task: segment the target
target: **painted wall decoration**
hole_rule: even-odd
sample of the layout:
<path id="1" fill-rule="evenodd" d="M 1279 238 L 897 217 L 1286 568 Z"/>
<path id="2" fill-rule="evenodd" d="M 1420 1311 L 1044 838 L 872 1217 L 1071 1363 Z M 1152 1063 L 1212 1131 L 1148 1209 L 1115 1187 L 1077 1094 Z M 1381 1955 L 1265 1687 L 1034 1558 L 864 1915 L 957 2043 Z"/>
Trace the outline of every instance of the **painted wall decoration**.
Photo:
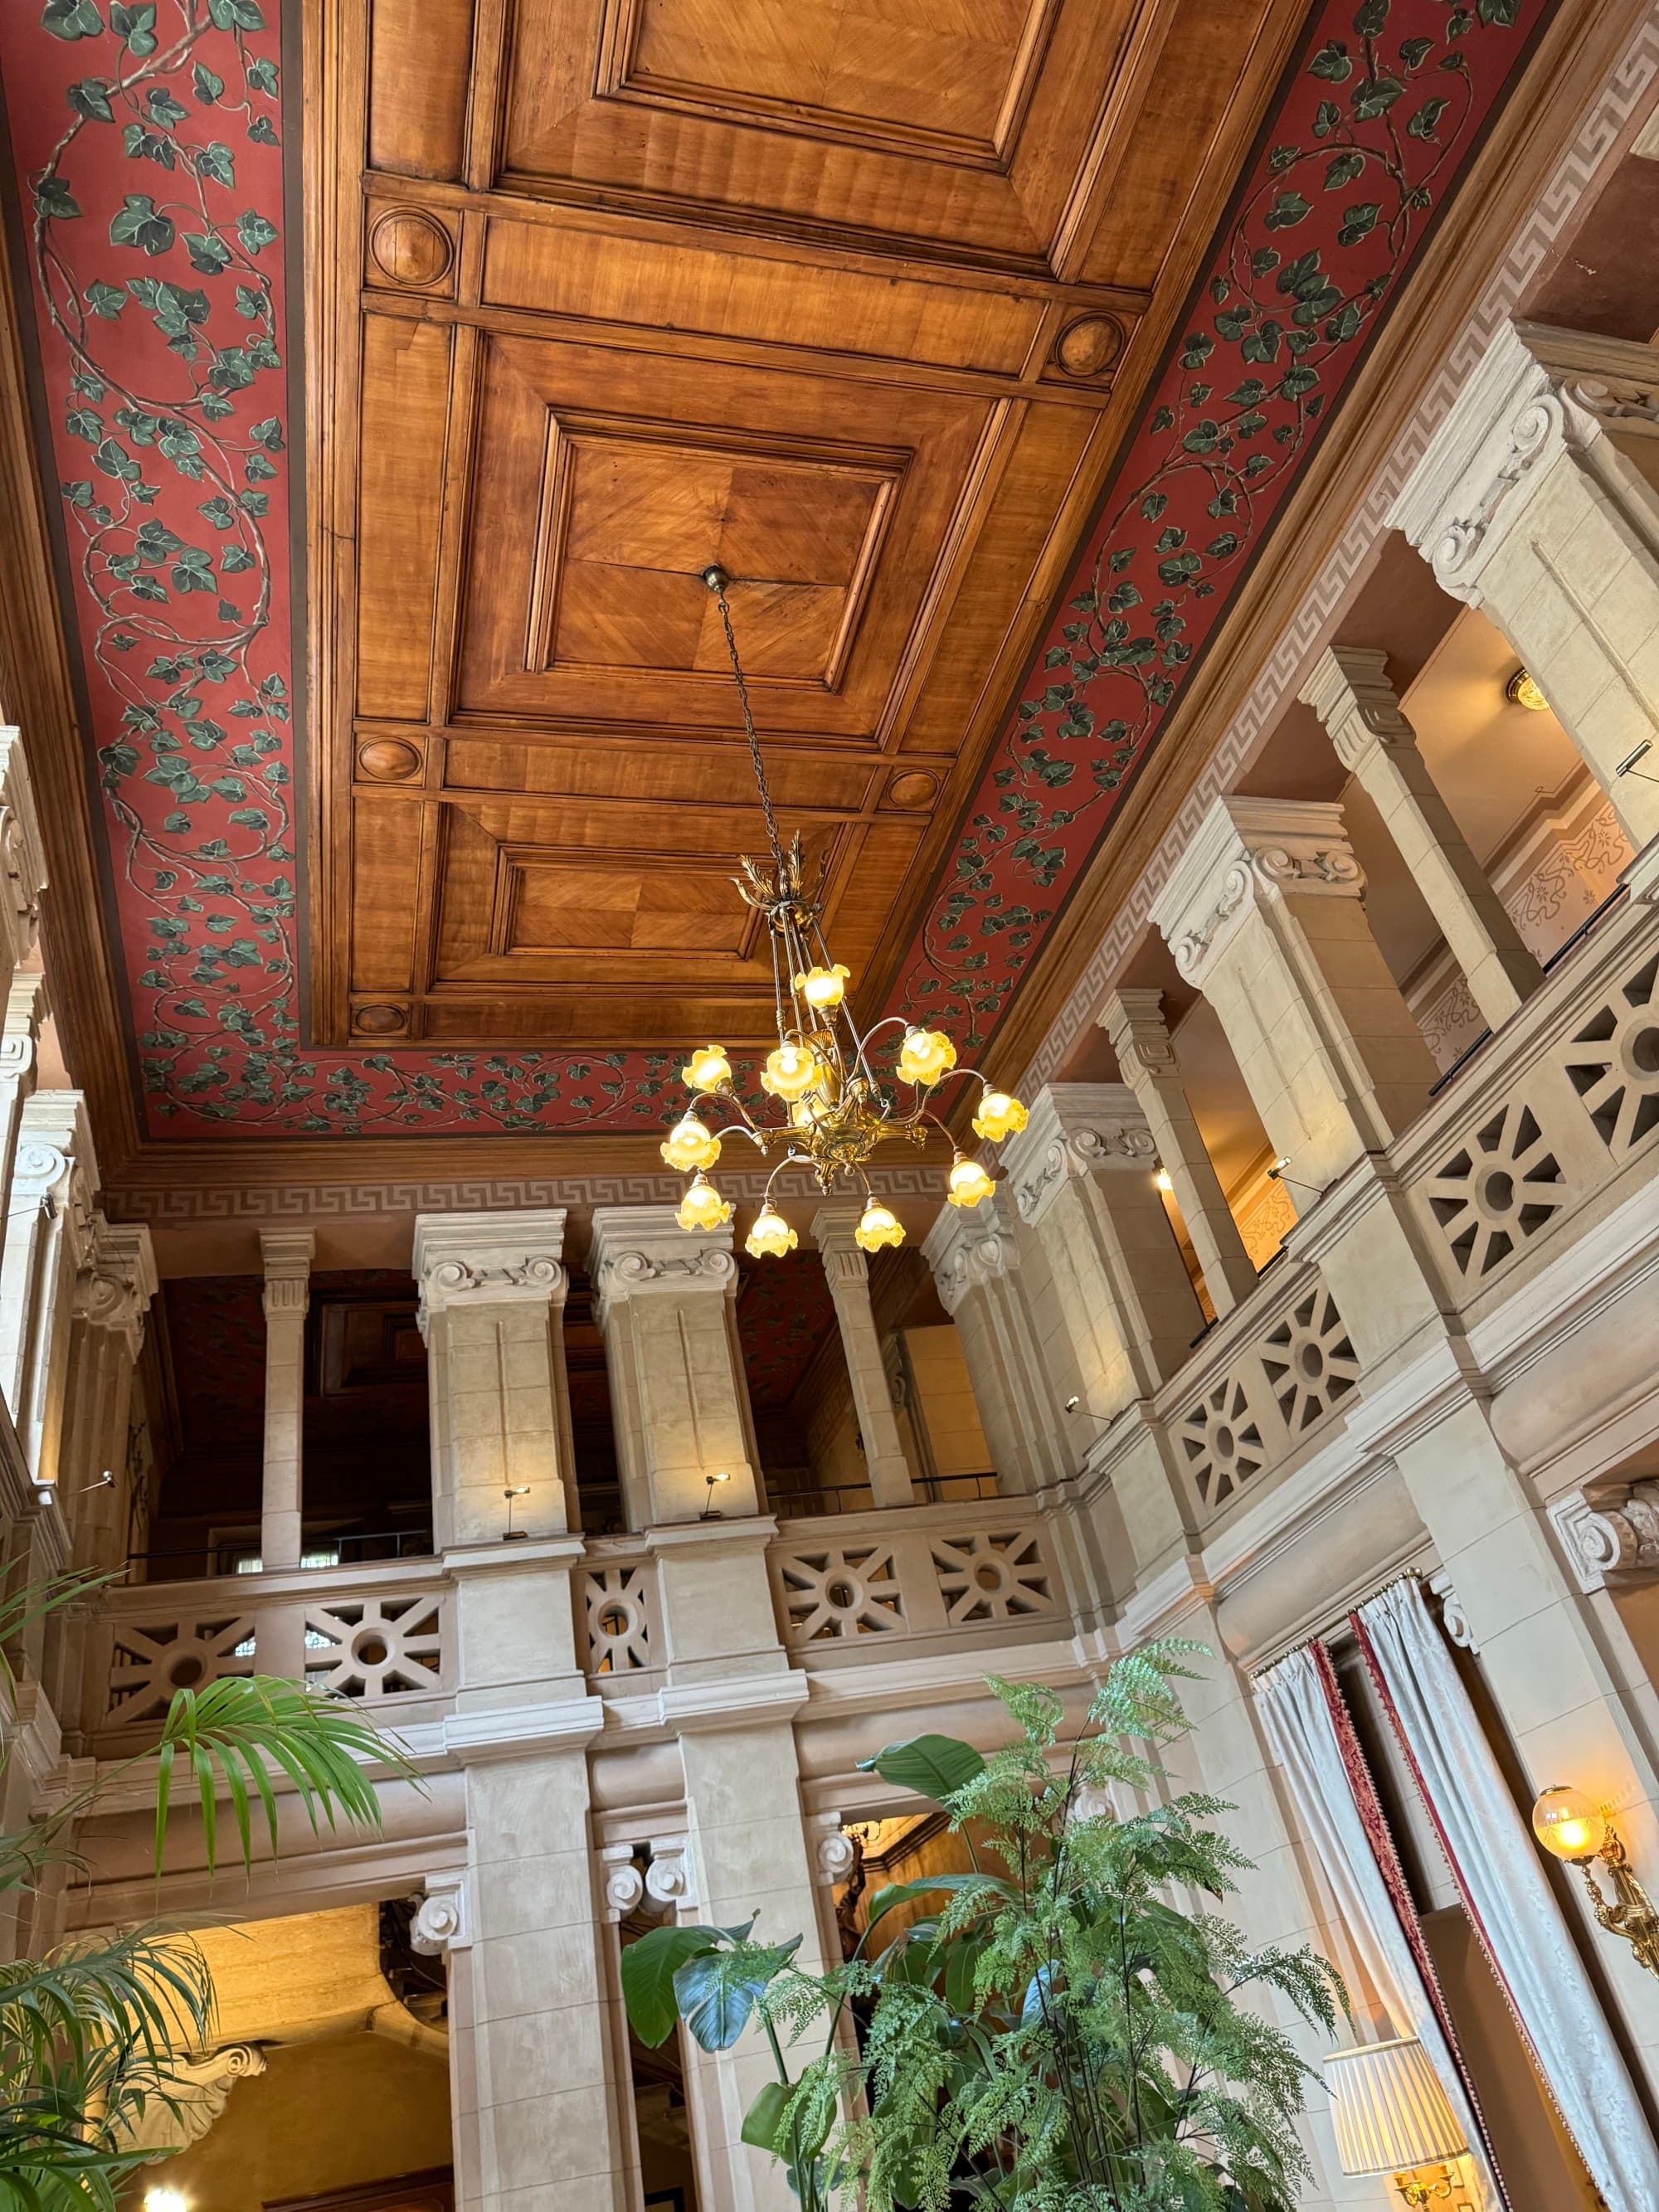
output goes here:
<path id="1" fill-rule="evenodd" d="M 298 89 L 285 100 L 273 0 L 15 0 L 0 10 L 0 76 L 21 199 L 50 426 L 148 1125 L 155 1135 L 655 1128 L 678 1096 L 678 1055 L 310 1050 L 301 1030 L 300 839 L 292 691 L 289 477 L 294 440 L 285 361 L 283 134 Z M 994 1032 L 1291 488 L 1553 0 L 1327 0 L 1276 97 L 1272 125 L 1062 599 L 1031 680 L 1002 732 L 890 1000 L 979 1048 Z"/>

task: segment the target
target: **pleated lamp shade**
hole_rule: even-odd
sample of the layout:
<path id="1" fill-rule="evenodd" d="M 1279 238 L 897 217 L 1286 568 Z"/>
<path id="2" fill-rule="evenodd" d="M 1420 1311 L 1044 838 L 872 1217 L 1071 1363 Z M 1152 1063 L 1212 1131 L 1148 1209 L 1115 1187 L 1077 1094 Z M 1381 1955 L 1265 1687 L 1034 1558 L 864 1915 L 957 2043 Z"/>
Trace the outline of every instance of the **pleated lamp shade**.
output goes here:
<path id="1" fill-rule="evenodd" d="M 1420 2042 L 1406 2038 L 1352 2048 L 1328 2056 L 1322 2063 L 1332 2111 L 1338 2154 L 1344 2173 L 1353 2176 L 1401 2172 L 1455 2158 L 1468 2150 L 1463 2133 Z"/>

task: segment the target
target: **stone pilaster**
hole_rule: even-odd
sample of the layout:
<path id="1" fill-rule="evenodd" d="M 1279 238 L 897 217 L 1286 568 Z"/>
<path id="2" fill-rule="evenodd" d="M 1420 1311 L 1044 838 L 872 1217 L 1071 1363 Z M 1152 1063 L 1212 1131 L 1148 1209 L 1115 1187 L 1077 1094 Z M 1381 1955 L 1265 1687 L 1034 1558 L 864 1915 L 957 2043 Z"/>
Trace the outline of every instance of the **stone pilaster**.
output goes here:
<path id="1" fill-rule="evenodd" d="M 678 1228 L 673 1209 L 665 1206 L 595 1209 L 589 1263 L 596 1317 L 605 1339 L 623 1501 L 630 1528 L 693 1522 L 711 1510 L 726 1520 L 753 1516 L 760 1508 L 760 1480 L 732 1310 L 738 1280 L 729 1229 L 690 1234 Z"/>
<path id="2" fill-rule="evenodd" d="M 1024 1300 L 1014 1203 L 1005 1185 L 973 1209 L 943 1206 L 923 1247 L 942 1303 L 957 1330 L 979 1415 L 1004 1492 L 1029 1492 L 1046 1489 L 1071 1473 L 1058 1405 Z"/>
<path id="3" fill-rule="evenodd" d="M 1167 1172 L 1217 1317 L 1254 1291 L 1256 1276 L 1193 1114 L 1162 1009 L 1161 994 L 1156 990 L 1123 987 L 1111 995 L 1097 1018 L 1114 1047 L 1123 1079 L 1132 1091 L 1157 1144 L 1159 1161 Z"/>
<path id="4" fill-rule="evenodd" d="M 1611 801 L 1638 857 L 1635 879 L 1651 890 L 1640 855 L 1659 832 L 1659 498 L 1652 486 L 1659 436 L 1659 351 L 1650 346 L 1520 322 L 1502 325 L 1426 447 L 1388 518 L 1430 562 L 1443 590 L 1484 612 L 1516 649 Z M 1642 744 L 1652 745 L 1638 776 L 1618 769 Z"/>
<path id="5" fill-rule="evenodd" d="M 13 977 L 7 1000 L 3 1031 L 0 1035 L 0 1224 L 9 1218 L 10 1193 L 15 1153 L 20 1137 L 22 1107 L 37 1088 L 39 1036 L 48 1012 L 44 976 L 35 972 Z"/>
<path id="6" fill-rule="evenodd" d="M 261 1565 L 267 1571 L 297 1567 L 301 1553 L 304 1345 L 310 1266 L 315 1249 L 312 1231 L 261 1231 L 260 1240 L 264 1273 L 264 1309 L 267 1325 L 261 1527 Z"/>
<path id="7" fill-rule="evenodd" d="M 1424 1109 L 1437 1070 L 1371 933 L 1361 899 L 1364 880 L 1335 805 L 1226 797 L 1215 801 L 1153 904 L 1152 919 L 1170 945 L 1179 969 L 1214 1006 L 1257 1111 L 1296 1190 L 1298 1206 L 1364 1152 L 1382 1149 Z"/>
<path id="8" fill-rule="evenodd" d="M 421 1327 L 428 1348 L 431 1396 L 434 1548 L 493 1541 L 510 1530 L 538 1536 L 553 1535 L 580 1524 L 562 1337 L 568 1278 L 562 1263 L 563 1208 L 421 1217 L 416 1220 L 413 1267 L 421 1287 Z"/>
<path id="9" fill-rule="evenodd" d="M 1542 971 L 1467 842 L 1432 779 L 1387 672 L 1387 656 L 1377 649 L 1336 645 L 1326 652 L 1300 696 L 1321 716 L 1340 761 L 1371 799 L 1435 917 L 1486 1024 L 1494 1030 L 1502 1024 L 1542 981 Z"/>
<path id="10" fill-rule="evenodd" d="M 904 1455 L 870 1298 L 867 1261 L 854 1236 L 863 1203 L 856 1200 L 833 1200 L 819 1207 L 812 1218 L 812 1233 L 833 1299 L 875 1507 L 914 1504 L 913 1474 Z"/>
<path id="11" fill-rule="evenodd" d="M 1073 1453 L 1079 1457 L 1104 1425 L 1126 1406 L 1151 1395 L 1184 1361 L 1202 1323 L 1200 1308 L 1155 1182 L 1158 1144 L 1127 1085 L 1054 1085 L 1033 1101 L 1027 1128 L 1003 1147 L 1021 1225 L 1019 1240 L 1031 1311 L 1046 1365 L 1063 1400 L 1075 1398 L 1067 1428 Z"/>
<path id="12" fill-rule="evenodd" d="M 0 1384 L 31 1472 L 39 1484 L 57 1483 L 68 1373 L 71 1306 L 76 1280 L 91 1255 L 97 1173 L 82 1095 L 74 1091 L 35 1092 L 22 1106 L 0 1270 Z"/>
<path id="13" fill-rule="evenodd" d="M 78 1277 L 74 1292 L 70 1365 L 61 1478 L 71 1495 L 64 1503 L 74 1535 L 76 1565 L 92 1570 L 108 1571 L 120 1566 L 125 1551 L 127 1499 L 126 1460 L 134 1370 L 143 1346 L 146 1313 L 158 1287 L 150 1232 L 144 1225 L 112 1225 L 100 1213 L 94 1216 L 90 1264 Z"/>
<path id="14" fill-rule="evenodd" d="M 40 898 L 47 880 L 45 857 L 21 736 L 15 726 L 0 726 L 0 985 L 9 986 L 11 975 L 33 949 L 39 933 Z"/>

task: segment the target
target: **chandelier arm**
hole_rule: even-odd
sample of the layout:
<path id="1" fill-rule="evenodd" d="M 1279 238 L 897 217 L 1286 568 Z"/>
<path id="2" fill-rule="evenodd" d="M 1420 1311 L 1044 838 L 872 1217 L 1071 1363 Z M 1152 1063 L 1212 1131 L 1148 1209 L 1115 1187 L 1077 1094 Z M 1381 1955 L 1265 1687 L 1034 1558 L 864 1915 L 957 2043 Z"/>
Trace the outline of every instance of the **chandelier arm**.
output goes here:
<path id="1" fill-rule="evenodd" d="M 762 806 L 770 849 L 781 889 L 785 860 L 736 643 L 726 594 L 725 574 L 716 565 L 702 572 L 702 580 L 714 592 L 720 611 L 732 675 L 738 696 L 744 730 Z"/>

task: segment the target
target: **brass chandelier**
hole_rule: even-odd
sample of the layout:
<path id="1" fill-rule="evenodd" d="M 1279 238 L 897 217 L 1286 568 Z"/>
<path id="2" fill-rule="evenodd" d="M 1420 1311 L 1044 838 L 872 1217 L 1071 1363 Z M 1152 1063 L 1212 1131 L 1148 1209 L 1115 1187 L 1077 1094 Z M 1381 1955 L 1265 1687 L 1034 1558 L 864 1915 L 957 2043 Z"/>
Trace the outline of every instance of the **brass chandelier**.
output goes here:
<path id="1" fill-rule="evenodd" d="M 1029 1118 L 1024 1104 L 973 1069 L 957 1066 L 955 1045 L 945 1034 L 890 1016 L 860 1033 L 847 999 L 850 969 L 834 960 L 822 929 L 823 865 L 809 885 L 799 835 L 784 848 L 777 826 L 726 595 L 728 575 L 715 564 L 701 574 L 718 604 L 769 845 L 769 860 L 740 860 L 741 876 L 732 878 L 742 898 L 766 918 L 773 963 L 777 1047 L 765 1058 L 759 1085 L 776 1104 L 779 1119 L 757 1118 L 737 1090 L 732 1064 L 720 1045 L 699 1047 L 681 1073 L 691 1102 L 659 1149 L 667 1164 L 692 1176 L 676 1214 L 684 1231 L 708 1231 L 729 1221 L 733 1209 L 709 1178 L 727 1137 L 741 1133 L 769 1158 L 781 1146 L 783 1153 L 768 1177 L 763 1205 L 744 1243 L 754 1256 L 781 1256 L 795 1248 L 799 1237 L 773 1205 L 773 1184 L 787 1167 L 806 1168 L 826 1194 L 841 1183 L 863 1188 L 865 1203 L 855 1240 L 867 1253 L 903 1242 L 903 1226 L 872 1191 L 865 1164 L 881 1145 L 894 1140 L 925 1145 L 930 1125 L 950 1135 L 934 1108 L 935 1093 L 947 1082 L 968 1078 L 981 1086 L 972 1127 L 981 1139 L 999 1139 L 1020 1132 Z M 984 1166 L 954 1146 L 946 1195 L 957 1206 L 976 1206 L 994 1187 Z M 871 1056 L 875 1040 L 894 1028 L 902 1031 L 889 1073 L 878 1073 Z M 710 1106 L 733 1118 L 711 1127 Z"/>

